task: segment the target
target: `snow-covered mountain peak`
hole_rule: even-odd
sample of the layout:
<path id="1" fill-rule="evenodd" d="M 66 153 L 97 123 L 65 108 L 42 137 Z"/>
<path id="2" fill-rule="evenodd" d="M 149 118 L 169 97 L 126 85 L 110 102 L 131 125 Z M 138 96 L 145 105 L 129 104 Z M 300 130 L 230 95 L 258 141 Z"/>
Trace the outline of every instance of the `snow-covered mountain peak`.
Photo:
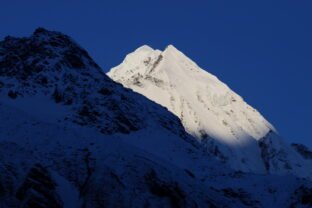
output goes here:
<path id="1" fill-rule="evenodd" d="M 154 49 L 147 45 L 144 45 L 140 47 L 135 50 L 135 52 L 140 52 L 144 51 L 147 52 L 154 51 Z"/>
<path id="2" fill-rule="evenodd" d="M 141 50 L 128 54 L 122 64 L 113 68 L 107 73 L 112 79 L 160 104 L 179 117 L 187 132 L 196 137 L 207 150 L 221 160 L 230 164 L 233 168 L 245 171 L 258 172 L 260 173 L 269 172 L 281 174 L 292 173 L 303 176 L 311 176 L 311 172 L 298 167 L 304 167 L 306 162 L 299 156 L 297 152 L 281 139 L 278 135 L 276 130 L 258 111 L 246 103 L 241 96 L 237 94 L 215 76 L 200 67 L 183 53 L 170 44 L 164 51 L 156 50 Z"/>
<path id="3" fill-rule="evenodd" d="M 230 162 L 245 170 L 252 167 L 250 161 L 255 162 L 254 171 L 259 171 L 256 154 L 250 154 L 254 139 L 245 141 L 244 148 L 233 148 L 235 144 L 226 146 L 221 143 L 212 144 L 212 138 L 201 134 L 202 147 L 194 138 L 187 134 L 178 118 L 159 105 L 109 79 L 86 52 L 67 36 L 40 28 L 32 36 L 25 38 L 8 37 L 0 43 L 0 207 L 122 207 L 292 207 L 311 207 L 312 185 L 306 180 L 300 180 L 293 176 L 282 176 L 248 174 L 233 170 L 203 151 L 204 147 L 225 162 Z M 174 103 L 175 99 L 181 100 L 184 122 L 193 119 L 187 113 L 197 108 L 196 102 L 192 103 L 187 98 L 193 94 L 183 94 L 181 90 L 193 90 L 181 86 L 190 84 L 183 81 L 201 80 L 200 76 L 187 76 L 191 67 L 184 67 L 183 62 L 189 61 L 178 52 L 160 51 L 144 47 L 127 56 L 123 64 L 124 75 L 134 82 L 133 85 L 154 93 L 166 101 L 166 93 L 173 93 L 170 100 Z M 300 158 L 289 159 L 288 155 L 291 150 L 285 149 L 274 132 L 270 131 L 269 135 L 262 139 L 260 145 L 264 163 L 268 171 L 292 169 L 295 161 L 297 166 L 302 165 Z M 296 145 L 297 151 L 309 159 L 311 152 L 304 147 Z M 235 157 L 245 149 L 248 157 L 240 163 Z M 216 85 L 215 90 L 220 88 L 217 81 L 209 80 L 210 86 Z M 303 166 L 304 170 L 312 170 L 308 166 Z M 211 122 L 209 116 L 205 122 Z M 206 83 L 208 78 L 202 78 Z"/>
<path id="4" fill-rule="evenodd" d="M 237 123 L 244 132 L 238 132 L 248 137 L 250 136 L 256 139 L 262 138 L 271 130 L 275 131 L 273 126 L 268 122 L 255 110 L 250 106 L 238 95 L 223 83 L 215 76 L 202 69 L 184 54 L 173 46 L 169 44 L 164 51 L 154 50 L 149 47 L 145 50 L 146 46 L 141 47 L 127 56 L 122 64 L 112 69 L 108 74 L 113 79 L 151 98 L 155 97 L 153 100 L 165 106 L 171 111 L 181 118 L 183 111 L 180 107 L 174 106 L 178 103 L 180 105 L 186 101 L 189 105 L 195 100 L 198 102 L 196 108 L 192 107 L 192 110 L 203 109 L 203 112 L 209 113 L 208 117 L 217 117 L 216 120 L 225 119 L 229 116 L 227 111 L 232 110 L 234 114 L 242 111 L 250 116 L 241 116 L 232 123 Z M 229 137 L 224 134 L 224 127 L 218 130 L 210 128 L 210 124 L 206 128 L 202 128 L 203 122 L 199 122 L 194 126 L 190 126 L 191 124 L 187 122 L 195 119 L 193 115 L 188 121 L 181 119 L 191 134 L 201 137 L 204 129 L 209 129 L 207 133 L 214 137 L 224 138 Z M 153 88 L 158 92 L 148 94 L 143 92 Z M 260 125 L 254 125 L 249 117 L 253 117 Z M 170 95 L 165 100 L 164 94 Z M 221 108 L 230 108 L 228 109 L 219 109 Z M 231 108 L 240 108 L 235 110 Z M 239 123 L 241 120 L 244 124 Z M 207 118 L 197 119 L 203 120 Z M 225 127 L 226 130 L 230 127 Z M 217 125 L 223 125 L 222 123 Z"/>
<path id="5" fill-rule="evenodd" d="M 138 52 L 142 51 L 149 52 L 158 50 L 156 49 L 155 49 L 148 45 L 143 45 L 138 48 L 136 49 L 135 50 L 134 52 Z M 168 45 L 168 47 L 167 45 L 163 51 L 164 53 L 165 51 L 169 52 L 169 51 L 177 53 L 180 52 L 176 47 L 171 44 Z"/>
<path id="6" fill-rule="evenodd" d="M 59 32 L 53 31 L 48 30 L 42 27 L 38 27 L 37 30 L 36 28 L 32 35 L 37 37 L 41 36 L 50 37 L 59 35 L 63 36 L 67 36 Z M 68 35 L 67 37 L 69 38 Z"/>
<path id="7" fill-rule="evenodd" d="M 77 203 L 77 198 L 83 198 L 90 208 L 102 203 L 92 198 L 99 198 L 119 204 L 130 204 L 116 197 L 132 199 L 150 192 L 156 201 L 174 201 L 173 207 L 198 207 L 191 201 L 195 199 L 199 207 L 207 207 L 204 202 L 212 192 L 210 179 L 219 175 L 231 177 L 237 173 L 207 154 L 194 138 L 186 133 L 178 118 L 161 106 L 130 90 L 124 88 L 107 77 L 82 48 L 65 34 L 39 29 L 32 36 L 25 38 L 8 38 L 0 43 L 0 112 L 2 121 L 0 127 L 0 163 L 10 167 L 13 158 L 15 167 L 23 167 L 18 172 L 19 178 L 4 169 L 0 169 L 0 173 L 10 180 L 15 181 L 14 189 L 20 190 L 17 198 L 25 204 L 38 196 L 32 194 L 32 183 L 40 184 L 42 188 L 38 202 L 46 197 L 45 192 L 58 193 L 61 197 L 66 190 L 57 190 L 69 188 L 71 196 L 65 195 L 59 199 L 64 202 L 73 198 Z M 181 87 L 187 79 L 199 79 L 200 75 L 192 75 L 195 64 L 180 52 L 173 48 L 162 51 L 152 49 L 145 46 L 128 55 L 123 63 L 124 67 L 121 71 L 126 78 L 142 89 L 153 90 L 157 88 L 165 92 L 180 93 L 172 95 L 173 99 L 181 100 L 174 105 L 178 108 L 181 103 L 184 125 L 195 117 L 190 117 L 184 107 L 193 112 L 188 96 L 192 96 L 193 88 Z M 236 159 L 237 154 L 222 155 L 220 146 L 208 146 L 214 150 L 209 151 L 225 161 L 231 156 Z M 258 165 L 257 158 L 249 157 L 248 166 L 239 167 L 245 170 L 254 170 Z M 208 199 L 219 206 L 227 197 L 217 194 L 217 200 Z M 154 95 L 165 100 L 167 95 L 156 91 Z M 10 185 L 1 183 L 0 189 L 10 190 Z M 45 181 L 61 186 L 46 187 Z M 146 200 L 152 201 L 144 196 L 139 202 L 146 205 Z M 200 135 L 204 145 L 209 136 Z M 13 147 L 7 151 L 7 143 L 13 141 Z M 21 157 L 18 153 L 25 153 L 21 147 L 25 147 L 26 155 Z M 9 201 L 16 201 L 13 194 Z M 26 168 L 20 165 L 27 161 Z M 43 165 L 31 164 L 35 161 Z M 189 90 L 184 96 L 181 92 Z M 36 158 L 30 160 L 29 154 Z M 111 207 L 129 207 L 117 205 Z M 41 181 L 42 176 L 48 180 Z M 271 141 L 268 139 L 264 147 Z M 269 168 L 275 164 L 268 164 Z M 250 198 L 246 195 L 241 198 Z M 163 193 L 169 197 L 164 198 Z M 132 192 L 130 196 L 128 190 Z M 256 164 L 253 168 L 252 163 Z"/>
<path id="8" fill-rule="evenodd" d="M 166 49 L 162 52 L 173 53 L 177 53 L 175 54 L 180 53 L 182 52 L 178 50 L 174 45 L 170 44 L 165 48 Z"/>

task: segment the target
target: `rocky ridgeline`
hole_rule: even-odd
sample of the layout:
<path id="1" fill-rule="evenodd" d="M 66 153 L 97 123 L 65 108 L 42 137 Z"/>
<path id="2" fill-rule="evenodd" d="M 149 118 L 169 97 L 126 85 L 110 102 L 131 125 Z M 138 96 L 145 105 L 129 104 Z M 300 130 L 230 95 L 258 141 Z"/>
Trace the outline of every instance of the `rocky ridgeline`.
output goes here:
<path id="1" fill-rule="evenodd" d="M 110 134 L 118 132 L 123 133 L 129 133 L 146 127 L 148 121 L 145 117 L 143 111 L 151 116 L 156 118 L 165 127 L 180 134 L 185 134 L 183 128 L 177 129 L 176 127 L 179 122 L 174 116 L 170 117 L 166 116 L 167 112 L 157 105 L 144 105 L 145 100 L 134 93 L 128 94 L 130 90 L 125 89 L 112 81 L 104 74 L 100 68 L 90 57 L 87 52 L 78 45 L 69 37 L 61 33 L 49 31 L 39 27 L 29 38 L 16 38 L 8 36 L 4 41 L 0 42 L 0 92 L 12 99 L 24 98 L 28 96 L 41 96 L 50 97 L 56 103 L 71 108 L 72 112 L 63 118 L 79 125 L 85 126 L 94 127 L 104 134 Z"/>

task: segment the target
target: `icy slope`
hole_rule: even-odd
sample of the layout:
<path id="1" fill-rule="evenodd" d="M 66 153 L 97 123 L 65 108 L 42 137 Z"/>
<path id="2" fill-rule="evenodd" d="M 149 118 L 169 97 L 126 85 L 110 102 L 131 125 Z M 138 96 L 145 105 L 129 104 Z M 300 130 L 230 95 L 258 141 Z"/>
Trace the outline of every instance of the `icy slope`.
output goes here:
<path id="1" fill-rule="evenodd" d="M 270 172 L 279 174 L 292 173 L 304 177 L 308 177 L 312 176 L 311 165 L 285 143 L 281 139 L 272 125 L 256 110 L 250 106 L 238 95 L 214 76 L 202 69 L 191 60 L 173 46 L 169 45 L 164 51 L 154 50 L 148 46 L 144 46 L 129 54 L 120 65 L 112 69 L 106 74 L 114 80 L 133 90 L 142 94 L 165 107 L 179 117 L 185 128 L 188 132 L 196 137 L 209 152 L 238 170 L 262 173 Z M 274 135 L 275 143 L 283 143 L 282 146 L 259 146 L 264 139 L 269 133 Z M 266 155 L 266 148 L 270 148 L 274 152 L 270 156 Z M 284 152 L 284 155 L 280 156 L 278 152 Z M 275 163 L 270 166 L 265 163 Z"/>

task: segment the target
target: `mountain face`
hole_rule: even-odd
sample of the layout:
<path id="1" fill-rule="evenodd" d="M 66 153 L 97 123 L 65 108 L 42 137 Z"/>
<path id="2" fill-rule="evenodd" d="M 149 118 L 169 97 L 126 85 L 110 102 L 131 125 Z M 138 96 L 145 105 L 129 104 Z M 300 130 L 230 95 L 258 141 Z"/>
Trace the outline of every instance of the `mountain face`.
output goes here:
<path id="1" fill-rule="evenodd" d="M 301 177 L 307 177 L 311 178 L 312 174 L 311 161 L 308 161 L 300 155 L 288 144 L 281 139 L 273 126 L 256 110 L 249 105 L 238 95 L 213 75 L 200 68 L 200 67 L 170 44 L 164 51 L 154 50 L 148 46 L 144 46 L 129 54 L 120 65 L 111 69 L 107 74 L 112 79 L 160 104 L 179 117 L 187 132 L 194 136 L 209 153 L 238 170 L 246 172 L 284 174 L 294 174 Z"/>
<path id="2" fill-rule="evenodd" d="M 203 206 L 213 205 L 215 200 L 207 201 L 199 199 L 210 198 L 207 191 L 195 191 L 188 187 L 192 182 L 183 169 L 208 169 L 207 160 L 197 159 L 195 164 L 193 158 L 205 158 L 196 141 L 185 132 L 178 119 L 164 108 L 125 88 L 109 79 L 89 56 L 87 52 L 66 35 L 39 28 L 29 38 L 20 38 L 8 37 L 0 43 L 0 106 L 1 115 L 0 138 L 1 157 L 0 182 L 1 191 L 0 204 L 7 207 L 15 207 L 22 203 L 24 207 L 100 207 L 104 204 L 109 207 L 126 207 L 132 203 L 142 206 L 147 203 L 157 203 L 163 206 L 171 203 L 186 206 L 195 202 Z M 173 189 L 182 193 L 165 193 Z M 141 181 L 145 176 L 149 183 Z M 175 174 L 171 174 L 171 169 Z"/>
<path id="3" fill-rule="evenodd" d="M 294 176 L 258 175 L 234 170 L 208 154 L 206 148 L 185 131 L 178 118 L 161 106 L 111 80 L 83 49 L 69 37 L 59 32 L 54 32 L 39 28 L 30 37 L 24 38 L 7 37 L 0 44 L 0 207 L 82 208 L 113 207 L 266 207 L 311 207 L 312 185 L 310 181 L 299 179 Z M 271 154 L 271 137 L 267 137 L 260 152 L 268 150 Z"/>

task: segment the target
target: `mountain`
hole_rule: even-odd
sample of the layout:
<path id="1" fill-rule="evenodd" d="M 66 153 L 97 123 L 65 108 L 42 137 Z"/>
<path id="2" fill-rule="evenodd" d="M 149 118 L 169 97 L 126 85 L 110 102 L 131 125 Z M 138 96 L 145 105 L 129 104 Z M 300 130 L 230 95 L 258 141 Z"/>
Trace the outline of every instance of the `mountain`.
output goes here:
<path id="1" fill-rule="evenodd" d="M 143 46 L 128 55 L 121 64 L 111 69 L 107 74 L 110 78 L 160 104 L 179 117 L 187 132 L 194 136 L 208 152 L 216 157 L 221 161 L 230 165 L 232 168 L 246 172 L 261 173 L 270 173 L 282 175 L 289 174 L 294 174 L 301 177 L 311 178 L 312 174 L 312 162 L 303 157 L 290 145 L 285 142 L 278 134 L 274 127 L 256 110 L 249 105 L 237 94 L 215 76 L 202 69 L 185 55 L 170 44 L 164 51 L 155 50 L 148 46 Z"/>
<path id="2" fill-rule="evenodd" d="M 13 207 L 20 203 L 27 207 L 48 207 L 49 203 L 53 207 L 61 207 L 69 200 L 68 204 L 80 204 L 86 207 L 99 207 L 103 203 L 114 208 L 134 203 L 141 207 L 146 203 L 158 203 L 159 205 L 171 203 L 188 205 L 196 199 L 196 203 L 203 204 L 215 203 L 213 198 L 210 203 L 203 200 L 208 197 L 209 191 L 200 191 L 201 185 L 197 192 L 189 188 L 191 179 L 183 169 L 205 169 L 207 161 L 193 158 L 204 158 L 194 139 L 187 134 L 177 118 L 162 107 L 110 80 L 84 50 L 69 37 L 61 33 L 49 31 L 39 27 L 29 38 L 6 37 L 0 44 L 0 105 L 1 117 L 0 138 L 1 146 L 1 193 L 0 202 L 8 207 Z M 172 188 L 182 193 L 168 193 Z M 145 183 L 144 177 L 150 183 Z M 59 184 L 59 191 L 55 184 Z"/>
<path id="3" fill-rule="evenodd" d="M 312 185 L 310 181 L 291 176 L 261 175 L 236 171 L 208 154 L 205 148 L 193 137 L 186 132 L 178 118 L 161 106 L 111 80 L 92 59 L 85 50 L 69 37 L 61 33 L 39 28 L 29 37 L 23 38 L 6 37 L 0 44 L 0 201 L 0 207 L 78 208 L 119 207 L 266 207 L 311 207 Z"/>

